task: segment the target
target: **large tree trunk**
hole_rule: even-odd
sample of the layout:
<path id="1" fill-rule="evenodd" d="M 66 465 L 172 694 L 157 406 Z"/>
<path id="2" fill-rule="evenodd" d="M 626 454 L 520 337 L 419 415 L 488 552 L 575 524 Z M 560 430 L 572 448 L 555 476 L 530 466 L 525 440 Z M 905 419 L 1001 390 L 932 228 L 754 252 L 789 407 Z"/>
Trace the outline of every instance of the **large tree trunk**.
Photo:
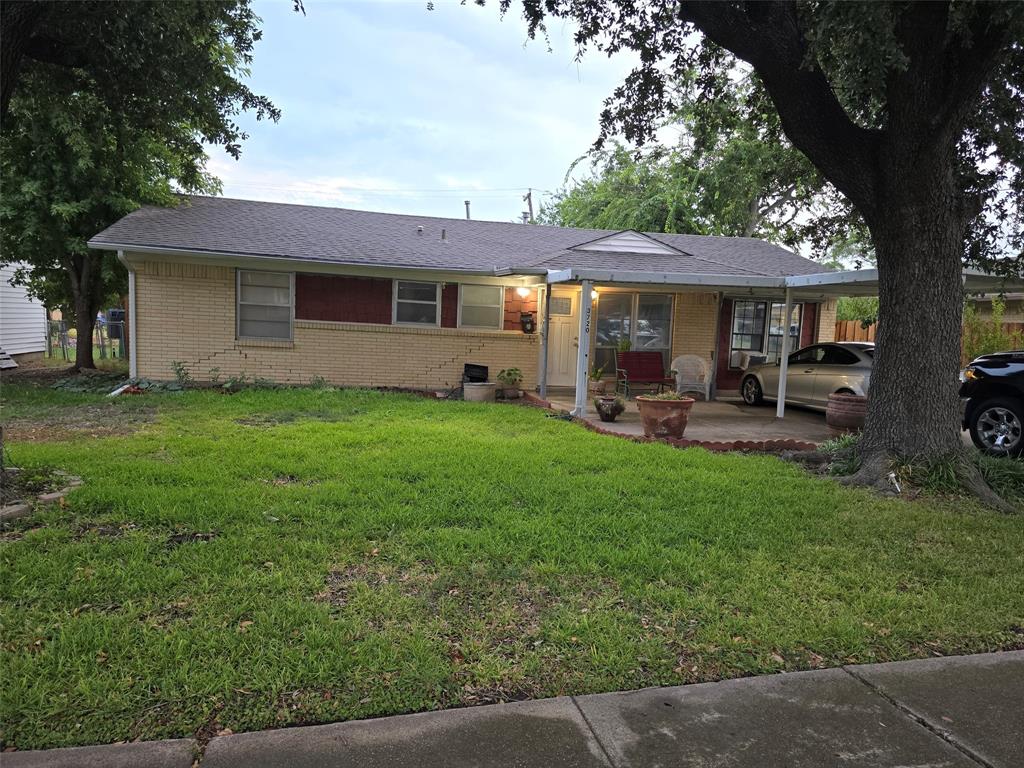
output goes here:
<path id="1" fill-rule="evenodd" d="M 862 451 L 867 455 L 883 453 L 895 457 L 932 460 L 952 457 L 962 449 L 958 419 L 958 378 L 963 295 L 961 274 L 963 229 L 950 214 L 950 206 L 936 203 L 933 207 L 913 205 L 891 211 L 872 230 L 879 271 L 879 324 Z"/>
<path id="2" fill-rule="evenodd" d="M 95 369 L 93 338 L 93 334 L 95 326 L 97 309 L 87 301 L 79 299 L 75 303 L 76 327 L 76 355 L 74 370 Z"/>

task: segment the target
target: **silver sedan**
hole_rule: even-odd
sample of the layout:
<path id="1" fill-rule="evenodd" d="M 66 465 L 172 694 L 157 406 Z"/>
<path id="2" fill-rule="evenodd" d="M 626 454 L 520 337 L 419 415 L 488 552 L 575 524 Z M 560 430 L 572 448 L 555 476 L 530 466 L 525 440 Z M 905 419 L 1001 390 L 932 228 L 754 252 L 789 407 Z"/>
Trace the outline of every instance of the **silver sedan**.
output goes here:
<path id="1" fill-rule="evenodd" d="M 825 410 L 830 394 L 837 393 L 867 395 L 874 352 L 874 344 L 849 342 L 814 344 L 789 355 L 785 403 L 801 405 L 820 410 Z M 780 363 L 765 364 L 753 365 L 743 373 L 740 392 L 745 403 L 756 406 L 765 400 L 775 400 L 778 390 Z"/>

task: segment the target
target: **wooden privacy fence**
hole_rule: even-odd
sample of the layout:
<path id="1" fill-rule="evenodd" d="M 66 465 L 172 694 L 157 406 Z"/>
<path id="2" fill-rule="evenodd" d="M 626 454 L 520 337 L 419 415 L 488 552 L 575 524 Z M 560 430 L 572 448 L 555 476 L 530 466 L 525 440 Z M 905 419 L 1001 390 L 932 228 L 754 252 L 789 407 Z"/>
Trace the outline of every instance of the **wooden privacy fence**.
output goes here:
<path id="1" fill-rule="evenodd" d="M 872 324 L 865 329 L 857 319 L 850 321 L 837 321 L 835 328 L 835 341 L 839 342 L 843 341 L 874 342 L 877 328 L 877 324 Z M 1008 334 L 1024 334 L 1024 322 L 1001 322 L 1003 331 Z"/>
<path id="2" fill-rule="evenodd" d="M 877 324 L 871 324 L 865 329 L 860 320 L 850 320 L 848 321 L 837 321 L 835 329 L 835 341 L 839 342 L 843 341 L 874 342 Z"/>

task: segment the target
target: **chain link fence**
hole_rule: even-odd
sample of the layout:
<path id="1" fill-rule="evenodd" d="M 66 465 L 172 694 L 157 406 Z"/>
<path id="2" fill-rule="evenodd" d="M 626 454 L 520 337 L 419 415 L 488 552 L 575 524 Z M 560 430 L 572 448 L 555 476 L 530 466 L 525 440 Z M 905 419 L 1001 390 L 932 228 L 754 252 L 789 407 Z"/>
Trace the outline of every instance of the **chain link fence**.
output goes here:
<path id="1" fill-rule="evenodd" d="M 112 321 L 98 318 L 93 333 L 93 349 L 94 359 L 100 360 L 113 359 L 127 359 L 128 351 L 125 321 Z M 48 320 L 46 356 L 52 358 L 73 362 L 76 357 L 76 340 L 74 328 L 63 320 Z"/>

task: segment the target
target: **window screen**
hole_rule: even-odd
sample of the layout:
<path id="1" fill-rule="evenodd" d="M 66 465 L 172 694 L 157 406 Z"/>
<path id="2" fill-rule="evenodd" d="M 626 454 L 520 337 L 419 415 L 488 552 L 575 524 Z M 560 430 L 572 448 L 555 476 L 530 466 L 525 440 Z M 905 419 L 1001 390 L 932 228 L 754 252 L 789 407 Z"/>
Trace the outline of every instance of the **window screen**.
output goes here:
<path id="1" fill-rule="evenodd" d="M 504 288 L 500 286 L 468 285 L 461 285 L 460 327 L 484 328 L 498 330 L 503 327 L 503 302 Z"/>
<path id="2" fill-rule="evenodd" d="M 293 288 L 292 275 L 287 273 L 246 271 L 238 270 L 237 308 L 237 333 L 240 338 L 290 339 L 292 335 L 293 299 Z"/>
<path id="3" fill-rule="evenodd" d="M 395 300 L 394 319 L 396 323 L 409 324 L 438 325 L 439 313 L 439 284 L 435 283 L 404 281 L 395 281 Z"/>
<path id="4" fill-rule="evenodd" d="M 784 321 L 785 304 L 772 303 L 771 308 L 768 329 L 766 362 L 773 363 L 778 360 L 781 350 L 783 337 L 786 325 Z M 788 325 L 790 334 L 789 351 L 793 353 L 799 346 L 802 304 L 794 304 Z"/>

